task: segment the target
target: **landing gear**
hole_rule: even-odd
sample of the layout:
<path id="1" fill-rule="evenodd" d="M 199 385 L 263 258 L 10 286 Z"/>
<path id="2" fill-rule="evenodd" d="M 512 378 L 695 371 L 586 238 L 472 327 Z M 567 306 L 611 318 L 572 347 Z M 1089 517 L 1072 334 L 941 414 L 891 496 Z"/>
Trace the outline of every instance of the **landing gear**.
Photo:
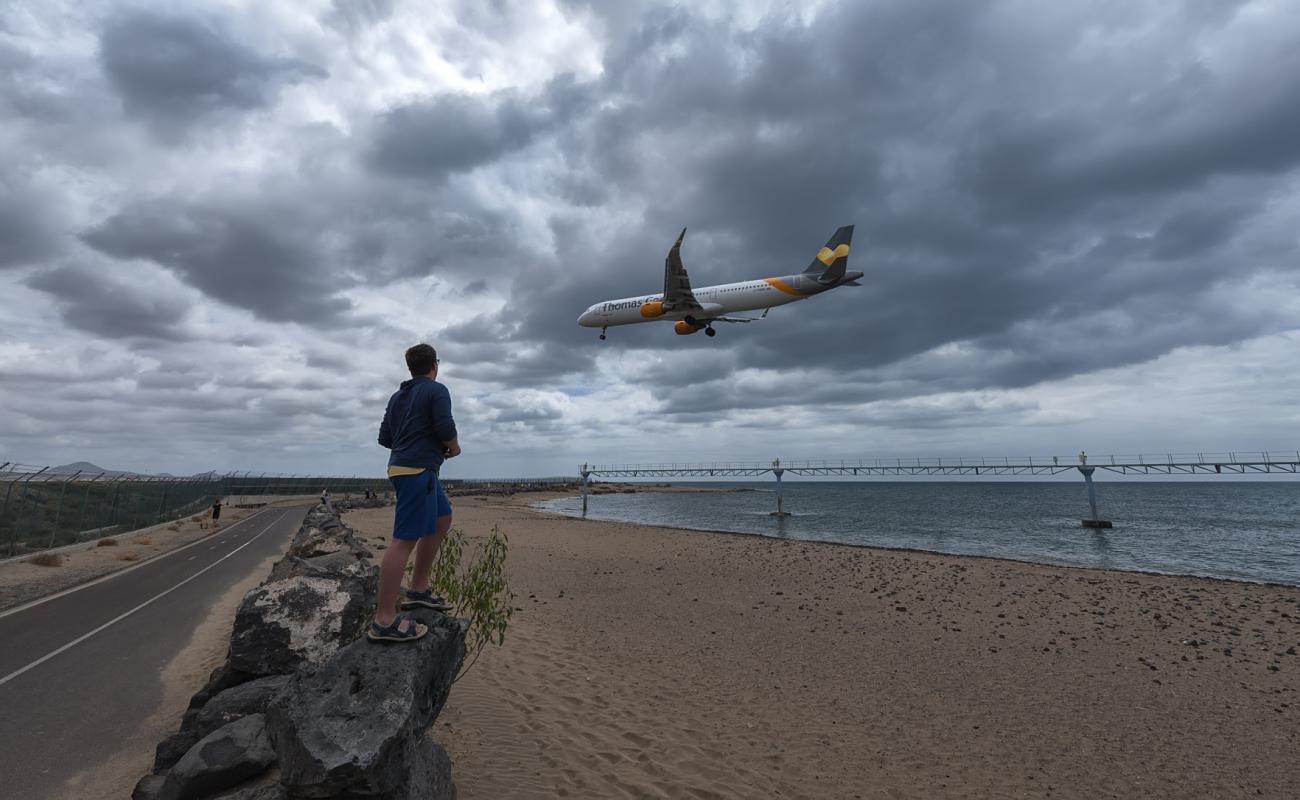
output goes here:
<path id="1" fill-rule="evenodd" d="M 602 341 L 606 340 L 607 336 L 606 335 L 607 327 L 603 327 L 601 332 L 598 338 Z"/>
<path id="2" fill-rule="evenodd" d="M 710 337 L 714 337 L 717 333 L 715 329 L 711 327 L 706 327 L 705 332 L 706 336 Z"/>

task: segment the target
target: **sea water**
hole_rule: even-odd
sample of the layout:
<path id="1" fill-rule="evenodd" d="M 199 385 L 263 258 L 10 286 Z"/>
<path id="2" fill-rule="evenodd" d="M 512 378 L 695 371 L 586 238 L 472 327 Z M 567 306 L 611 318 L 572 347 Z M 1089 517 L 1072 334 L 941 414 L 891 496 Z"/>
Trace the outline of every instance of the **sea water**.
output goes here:
<path id="1" fill-rule="evenodd" d="M 774 483 L 697 484 L 745 491 L 697 493 L 649 492 L 591 495 L 588 518 L 836 543 L 995 557 L 1058 565 L 1153 572 L 1300 585 L 1300 482 L 1097 482 L 1099 517 L 1113 521 L 1113 529 L 1084 529 L 1080 521 L 1090 513 L 1083 482 L 786 482 L 784 488 L 785 519 L 770 516 L 776 505 Z M 580 496 L 539 503 L 540 508 L 571 515 L 581 515 Z"/>

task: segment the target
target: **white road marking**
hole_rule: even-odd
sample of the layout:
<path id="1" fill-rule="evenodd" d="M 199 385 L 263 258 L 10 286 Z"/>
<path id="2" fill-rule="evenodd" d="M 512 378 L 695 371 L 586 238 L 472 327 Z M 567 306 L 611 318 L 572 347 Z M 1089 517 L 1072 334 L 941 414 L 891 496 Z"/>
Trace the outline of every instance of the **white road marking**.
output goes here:
<path id="1" fill-rule="evenodd" d="M 191 561 L 197 558 L 197 556 L 193 555 L 186 559 L 187 561 Z"/>
<path id="2" fill-rule="evenodd" d="M 7 610 L 0 612 L 0 619 L 56 599 L 116 578 L 151 564 L 157 561 L 177 554 L 207 542 L 215 532 L 186 545 L 161 553 L 128 568 L 116 571 L 91 581 L 55 593 Z M 276 509 L 263 509 L 236 525 L 252 521 L 262 514 Z"/>
<path id="3" fill-rule="evenodd" d="M 0 686 L 64 652 L 144 608 L 184 585 L 195 579 L 234 555 L 257 539 L 291 512 L 285 511 L 245 543 L 171 587 L 163 591 L 98 627 L 0 679 Z"/>

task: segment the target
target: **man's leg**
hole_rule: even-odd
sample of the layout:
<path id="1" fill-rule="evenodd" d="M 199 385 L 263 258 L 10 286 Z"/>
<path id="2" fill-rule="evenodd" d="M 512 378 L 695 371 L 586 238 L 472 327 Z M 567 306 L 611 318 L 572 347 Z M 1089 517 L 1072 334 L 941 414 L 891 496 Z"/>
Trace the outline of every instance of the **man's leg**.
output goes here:
<path id="1" fill-rule="evenodd" d="M 416 541 L 393 538 L 381 563 L 378 597 L 378 603 L 374 620 L 382 626 L 390 626 L 394 622 L 397 598 L 405 572 L 406 565 L 412 551 L 416 545 Z"/>
<path id="2" fill-rule="evenodd" d="M 438 550 L 452 523 L 453 517 L 449 514 L 437 519 L 435 534 L 420 539 L 416 547 L 414 569 L 411 585 L 413 591 L 421 592 L 429 590 L 429 579 L 432 566 L 436 558 Z"/>
<path id="3" fill-rule="evenodd" d="M 428 501 L 423 475 L 397 476 L 391 479 L 397 495 L 397 501 L 394 513 L 394 535 L 381 563 L 378 598 L 374 621 L 381 626 L 391 625 L 396 615 L 396 605 L 407 562 L 415 546 L 428 514 Z M 401 630 L 408 630 L 411 623 L 406 621 Z"/>

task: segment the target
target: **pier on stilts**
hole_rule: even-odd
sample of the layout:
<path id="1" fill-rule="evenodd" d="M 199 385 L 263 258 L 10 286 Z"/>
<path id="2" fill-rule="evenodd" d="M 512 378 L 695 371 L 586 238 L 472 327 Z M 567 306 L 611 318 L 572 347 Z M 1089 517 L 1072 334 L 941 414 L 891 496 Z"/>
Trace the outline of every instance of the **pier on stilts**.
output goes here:
<path id="1" fill-rule="evenodd" d="M 1300 474 L 1300 451 L 1257 451 L 1250 452 L 1114 455 L 1092 457 L 1081 451 L 1077 456 L 1024 457 L 884 458 L 880 459 L 783 461 L 778 458 L 769 463 L 737 462 L 583 465 L 581 470 L 583 515 L 588 511 L 588 486 L 592 478 L 723 478 L 772 476 L 776 481 L 777 507 L 772 516 L 785 517 L 782 477 L 786 474 L 807 477 L 925 476 L 976 477 L 1055 475 L 1076 471 L 1084 478 L 1091 516 L 1080 521 L 1086 528 L 1111 528 L 1113 522 L 1099 518 L 1094 475 L 1098 470 L 1117 475 L 1198 475 L 1211 476 L 1289 473 Z"/>

